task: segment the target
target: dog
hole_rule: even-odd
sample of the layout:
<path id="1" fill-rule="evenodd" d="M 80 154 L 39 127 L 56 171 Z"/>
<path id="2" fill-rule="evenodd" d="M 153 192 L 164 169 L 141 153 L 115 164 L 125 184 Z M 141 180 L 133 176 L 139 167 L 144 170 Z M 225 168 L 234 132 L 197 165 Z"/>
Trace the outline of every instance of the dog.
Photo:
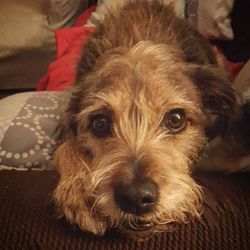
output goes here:
<path id="1" fill-rule="evenodd" d="M 59 213 L 71 223 L 76 224 L 83 230 L 101 236 L 110 228 L 115 228 L 130 237 L 138 239 L 145 239 L 156 233 L 173 229 L 176 223 L 186 223 L 195 218 L 199 218 L 202 213 L 203 192 L 192 176 L 196 164 L 201 157 L 210 139 L 225 132 L 238 114 L 237 95 L 231 86 L 229 76 L 220 66 L 208 42 L 183 19 L 176 16 L 172 7 L 159 0 L 136 0 L 127 2 L 116 1 L 102 21 L 97 25 L 96 30 L 89 38 L 78 66 L 77 82 L 72 91 L 67 113 L 67 124 L 73 135 L 60 146 L 55 153 L 54 162 L 60 174 L 60 179 L 53 195 Z"/>

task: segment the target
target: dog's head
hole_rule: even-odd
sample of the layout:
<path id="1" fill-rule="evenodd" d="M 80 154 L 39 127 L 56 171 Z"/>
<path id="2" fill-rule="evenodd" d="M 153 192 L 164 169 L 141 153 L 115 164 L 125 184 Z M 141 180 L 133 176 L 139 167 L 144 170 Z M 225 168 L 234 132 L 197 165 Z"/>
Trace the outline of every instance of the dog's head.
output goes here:
<path id="1" fill-rule="evenodd" d="M 107 228 L 116 227 L 134 237 L 142 238 L 150 233 L 172 228 L 175 222 L 182 223 L 200 215 L 201 209 L 202 194 L 201 189 L 191 177 L 191 168 L 207 141 L 206 134 L 206 124 L 211 121 L 211 113 L 229 119 L 234 112 L 235 97 L 224 75 L 214 66 L 199 66 L 183 62 L 178 52 L 166 45 L 147 42 L 141 42 L 131 48 L 119 48 L 110 50 L 99 57 L 91 71 L 80 79 L 80 84 L 74 91 L 69 108 L 69 122 L 74 134 L 74 138 L 65 142 L 57 151 L 55 161 L 61 176 L 60 182 L 55 191 L 54 196 L 59 208 L 69 221 L 78 224 L 81 229 L 102 235 Z"/>

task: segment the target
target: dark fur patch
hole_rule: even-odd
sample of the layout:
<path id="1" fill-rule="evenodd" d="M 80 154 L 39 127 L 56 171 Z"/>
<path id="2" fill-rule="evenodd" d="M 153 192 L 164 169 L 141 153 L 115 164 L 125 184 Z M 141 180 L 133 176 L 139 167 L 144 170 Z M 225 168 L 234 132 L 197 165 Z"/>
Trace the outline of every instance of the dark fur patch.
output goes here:
<path id="1" fill-rule="evenodd" d="M 237 118 L 239 112 L 237 102 L 237 97 L 228 76 L 221 70 L 219 68 L 212 65 L 207 65 L 203 66 L 192 66 L 188 74 L 192 81 L 196 84 L 200 91 L 205 111 L 210 117 L 211 125 L 209 122 L 207 125 L 207 134 L 210 139 L 214 138 L 217 134 L 226 134 L 229 128 L 231 123 Z"/>
<path id="2" fill-rule="evenodd" d="M 247 101 L 246 103 L 242 105 L 240 114 L 238 118 L 233 122 L 230 130 L 228 134 L 228 139 L 231 146 L 236 150 L 243 153 L 249 153 L 250 151 L 250 125 L 249 127 L 250 121 L 250 101 Z"/>

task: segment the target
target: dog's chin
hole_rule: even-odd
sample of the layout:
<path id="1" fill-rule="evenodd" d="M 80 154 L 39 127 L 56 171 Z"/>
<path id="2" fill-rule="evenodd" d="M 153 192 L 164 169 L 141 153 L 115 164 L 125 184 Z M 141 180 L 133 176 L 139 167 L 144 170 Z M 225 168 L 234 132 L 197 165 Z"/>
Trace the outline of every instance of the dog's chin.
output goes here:
<path id="1" fill-rule="evenodd" d="M 152 237 L 155 233 L 155 229 L 156 225 L 153 223 L 149 221 L 140 220 L 136 222 L 136 224 L 132 222 L 124 221 L 118 228 L 119 231 L 124 235 L 132 239 L 143 241 L 143 240 L 147 240 Z"/>

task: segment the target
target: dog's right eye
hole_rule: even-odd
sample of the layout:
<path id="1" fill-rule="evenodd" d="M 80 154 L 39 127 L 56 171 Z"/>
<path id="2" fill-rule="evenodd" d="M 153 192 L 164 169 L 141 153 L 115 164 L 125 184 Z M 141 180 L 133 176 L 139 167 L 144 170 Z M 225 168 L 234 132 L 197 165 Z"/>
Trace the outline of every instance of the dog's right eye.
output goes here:
<path id="1" fill-rule="evenodd" d="M 177 109 L 179 108 L 175 109 L 174 109 L 167 113 L 164 118 L 164 127 L 168 128 L 169 129 L 171 133 L 175 134 L 181 131 L 186 127 L 187 123 L 187 121 L 185 113 L 183 109 Z"/>
<path id="2" fill-rule="evenodd" d="M 101 114 L 99 115 L 97 115 L 90 117 L 90 129 L 93 135 L 94 134 L 96 137 L 101 138 L 106 137 L 110 135 L 111 131 L 111 121 L 109 117 Z"/>

